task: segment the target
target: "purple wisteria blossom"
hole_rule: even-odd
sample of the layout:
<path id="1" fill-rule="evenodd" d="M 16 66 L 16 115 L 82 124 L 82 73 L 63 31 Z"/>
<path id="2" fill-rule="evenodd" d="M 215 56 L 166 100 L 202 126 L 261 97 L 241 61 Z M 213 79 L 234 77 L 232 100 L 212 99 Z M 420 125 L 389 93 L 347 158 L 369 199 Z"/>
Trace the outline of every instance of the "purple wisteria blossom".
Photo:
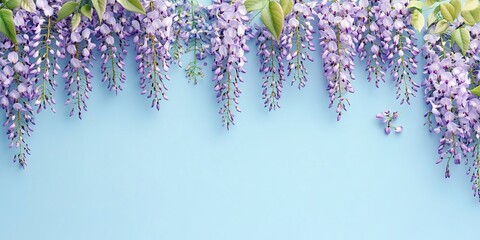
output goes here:
<path id="1" fill-rule="evenodd" d="M 127 53 L 128 41 L 127 36 L 128 38 L 129 20 L 128 22 L 129 13 L 115 0 L 107 0 L 107 8 L 103 17 L 103 21 L 95 28 L 96 35 L 99 42 L 98 49 L 100 51 L 102 60 L 101 69 L 103 75 L 102 82 L 106 82 L 109 90 L 117 93 L 122 90 L 122 83 L 124 83 L 126 79 L 124 71 L 125 62 L 124 61 Z"/>
<path id="2" fill-rule="evenodd" d="M 19 150 L 14 156 L 14 161 L 18 161 L 23 168 L 27 163 L 27 157 L 30 153 L 30 149 L 26 141 L 26 137 L 30 135 L 33 130 L 31 125 L 34 125 L 33 110 L 32 105 L 38 94 L 35 88 L 35 78 L 33 77 L 36 73 L 31 60 L 39 54 L 37 48 L 40 37 L 40 27 L 41 21 L 37 16 L 33 15 L 22 9 L 19 9 L 14 16 L 14 23 L 17 29 L 24 34 L 17 35 L 17 43 L 13 43 L 2 36 L 0 38 L 0 66 L 2 70 L 0 74 L 1 90 L 1 97 L 0 101 L 1 107 L 5 110 L 6 118 L 4 125 L 7 129 L 7 135 L 10 142 L 10 147 L 14 147 Z"/>
<path id="3" fill-rule="evenodd" d="M 412 79 L 412 75 L 416 75 L 418 66 L 416 57 L 420 52 L 416 45 L 415 31 L 411 23 L 411 11 L 405 7 L 409 4 L 407 0 L 389 1 L 391 0 L 380 0 L 380 12 L 382 25 L 381 32 L 382 47 L 385 52 L 386 59 L 395 83 L 397 99 L 403 95 L 401 102 L 402 105 L 405 101 L 410 105 L 410 97 L 415 97 L 417 91 L 420 86 Z"/>
<path id="4" fill-rule="evenodd" d="M 374 78 L 376 87 L 378 88 L 380 82 L 385 82 L 385 77 L 387 68 L 386 63 L 386 54 L 388 46 L 383 47 L 382 43 L 385 26 L 383 25 L 385 18 L 389 17 L 388 15 L 380 10 L 380 4 L 381 0 L 368 1 L 366 0 L 361 0 L 359 3 L 358 19 L 357 20 L 359 24 L 358 33 L 358 53 L 361 60 L 366 60 L 367 79 L 369 82 Z"/>
<path id="5" fill-rule="evenodd" d="M 93 67 L 93 60 L 95 59 L 92 53 L 96 46 L 92 38 L 94 33 L 89 22 L 85 20 L 80 23 L 79 27 L 72 32 L 70 22 L 64 20 L 58 24 L 60 33 L 59 40 L 60 57 L 65 59 L 67 63 L 63 70 L 62 78 L 65 78 L 65 90 L 67 90 L 68 97 L 65 103 L 67 105 L 72 105 L 72 107 L 69 115 L 72 116 L 77 112 L 78 117 L 82 120 L 82 112 L 87 110 L 87 106 L 86 102 L 89 97 L 89 93 L 93 89 L 91 81 L 93 77 L 91 70 Z"/>
<path id="6" fill-rule="evenodd" d="M 282 34 L 280 35 L 280 39 L 278 42 L 265 26 L 257 26 L 256 29 L 256 36 L 255 36 L 257 48 L 257 54 L 260 60 L 260 67 L 259 71 L 263 74 L 262 93 L 262 97 L 264 100 L 264 106 L 270 110 L 280 108 L 279 101 L 283 88 L 283 83 L 286 79 L 284 59 L 288 54 L 288 39 L 286 35 Z"/>
<path id="7" fill-rule="evenodd" d="M 175 39 L 173 42 L 173 60 L 182 68 L 182 63 L 181 59 L 182 55 L 191 53 L 193 60 L 190 61 L 185 68 L 186 77 L 193 83 L 197 84 L 199 79 L 204 77 L 203 67 L 206 66 L 206 62 L 203 61 L 206 57 L 208 50 L 210 47 L 210 41 L 209 37 L 213 28 L 207 21 L 208 19 L 208 11 L 205 6 L 196 2 L 196 0 L 179 0 L 175 2 L 177 13 L 174 19 L 174 26 L 173 24 Z"/>
<path id="8" fill-rule="evenodd" d="M 305 61 L 307 60 L 313 62 L 313 58 L 310 54 L 310 51 L 315 51 L 315 45 L 313 41 L 314 37 L 314 30 L 313 23 L 315 19 L 317 2 L 308 2 L 306 3 L 301 0 L 297 0 L 294 5 L 292 13 L 287 16 L 285 22 L 285 26 L 283 32 L 285 36 L 282 40 L 288 51 L 284 59 L 288 62 L 288 68 L 287 75 L 289 76 L 293 74 L 292 85 L 296 83 L 299 89 L 304 88 L 307 81 L 308 70 L 305 67 Z"/>
<path id="9" fill-rule="evenodd" d="M 425 100 L 429 107 L 429 111 L 426 114 L 431 131 L 441 135 L 438 151 L 439 157 L 437 163 L 441 163 L 446 159 L 446 166 L 445 177 L 450 177 L 450 165 L 452 159 L 455 164 L 460 164 L 463 160 L 467 161 L 467 156 L 477 148 L 478 134 L 480 128 L 480 124 L 478 123 L 480 100 L 470 93 L 471 80 L 469 76 L 469 71 L 470 67 L 468 58 L 457 51 L 446 51 L 445 46 L 442 42 L 446 40 L 435 34 L 427 34 L 424 39 L 425 43 L 423 50 L 427 62 L 424 68 L 424 72 L 427 77 L 424 82 L 425 88 Z"/>
<path id="10" fill-rule="evenodd" d="M 133 39 L 136 49 L 137 54 L 136 59 L 138 63 L 138 71 L 140 75 L 140 86 L 142 90 L 141 94 L 147 94 L 147 97 L 152 99 L 151 107 L 159 110 L 161 100 L 168 100 L 166 93 L 168 90 L 164 82 L 170 79 L 167 73 L 170 67 L 169 63 L 171 59 L 171 45 L 174 38 L 174 34 L 172 26 L 175 13 L 174 5 L 169 0 L 145 0 L 144 5 L 147 15 L 136 14 L 132 24 L 134 37 Z"/>
<path id="11" fill-rule="evenodd" d="M 396 126 L 392 124 L 394 120 L 398 118 L 399 114 L 397 111 L 392 111 L 389 110 L 385 111 L 376 115 L 376 117 L 377 119 L 382 121 L 382 122 L 385 126 L 384 131 L 386 135 L 390 134 L 392 130 L 397 133 L 401 133 L 403 131 L 403 127 L 401 126 Z"/>
<path id="12" fill-rule="evenodd" d="M 320 36 L 320 45 L 323 51 L 322 55 L 324 71 L 324 74 L 327 79 L 327 88 L 330 100 L 329 108 L 336 104 L 337 120 L 341 120 L 342 111 L 346 110 L 346 106 L 349 102 L 345 95 L 348 93 L 353 93 L 354 89 L 350 82 L 354 80 L 353 71 L 355 66 L 354 62 L 354 58 L 356 54 L 356 49 L 355 42 L 357 38 L 357 28 L 354 22 L 358 9 L 354 1 L 332 2 L 324 0 L 318 6 L 318 17 L 319 19 L 318 28 Z"/>
<path id="13" fill-rule="evenodd" d="M 246 72 L 244 66 L 247 60 L 244 54 L 250 50 L 246 43 L 252 36 L 250 27 L 248 25 L 249 18 L 242 0 L 233 2 L 215 0 L 208 8 L 210 18 L 216 20 L 212 22 L 211 53 L 214 59 L 212 70 L 214 73 L 215 90 L 217 94 L 217 101 L 222 103 L 219 113 L 222 117 L 223 124 L 228 130 L 234 123 L 234 111 L 240 112 L 239 103 L 238 99 L 241 93 L 240 84 L 243 80 L 241 74 Z"/>
<path id="14" fill-rule="evenodd" d="M 36 4 L 38 8 L 38 11 L 29 14 L 34 15 L 38 20 L 38 27 L 41 33 L 41 39 L 38 39 L 39 43 L 37 47 L 39 53 L 33 58 L 35 59 L 34 66 L 35 79 L 37 83 L 36 90 L 38 92 L 38 96 L 35 102 L 37 106 L 37 113 L 39 113 L 48 106 L 55 113 L 54 105 L 55 101 L 53 93 L 58 85 L 56 79 L 56 77 L 61 70 L 59 63 L 59 58 L 63 56 L 56 47 L 59 43 L 56 19 L 56 15 L 54 13 L 59 11 L 62 1 L 60 0 L 49 1 L 45 0 L 37 0 Z"/>

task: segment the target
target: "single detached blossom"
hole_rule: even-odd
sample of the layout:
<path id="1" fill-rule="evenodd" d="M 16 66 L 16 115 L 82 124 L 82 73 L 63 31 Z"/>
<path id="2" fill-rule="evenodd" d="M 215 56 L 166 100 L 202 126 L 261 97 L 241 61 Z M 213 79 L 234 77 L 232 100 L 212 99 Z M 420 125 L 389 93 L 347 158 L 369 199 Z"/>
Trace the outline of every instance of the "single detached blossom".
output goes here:
<path id="1" fill-rule="evenodd" d="M 397 111 L 392 112 L 388 110 L 386 111 L 385 111 L 376 115 L 376 118 L 382 121 L 383 125 L 384 123 L 385 125 L 384 131 L 386 135 L 390 134 L 392 130 L 397 133 L 401 133 L 403 131 L 403 127 L 401 126 L 396 126 L 392 124 L 393 121 L 398 118 L 399 115 Z"/>
<path id="2" fill-rule="evenodd" d="M 214 62 L 212 68 L 214 75 L 213 80 L 215 85 L 214 88 L 217 94 L 217 101 L 222 104 L 219 112 L 222 117 L 223 124 L 228 130 L 234 123 L 234 111 L 240 112 L 239 104 L 238 100 L 241 94 L 240 83 L 243 82 L 242 74 L 246 72 L 244 66 L 247 60 L 244 54 L 250 50 L 246 43 L 252 36 L 251 31 L 248 25 L 249 19 L 247 12 L 242 0 L 233 2 L 216 0 L 208 7 L 210 19 L 216 19 L 212 23 L 211 49 L 210 53 L 213 57 Z"/>

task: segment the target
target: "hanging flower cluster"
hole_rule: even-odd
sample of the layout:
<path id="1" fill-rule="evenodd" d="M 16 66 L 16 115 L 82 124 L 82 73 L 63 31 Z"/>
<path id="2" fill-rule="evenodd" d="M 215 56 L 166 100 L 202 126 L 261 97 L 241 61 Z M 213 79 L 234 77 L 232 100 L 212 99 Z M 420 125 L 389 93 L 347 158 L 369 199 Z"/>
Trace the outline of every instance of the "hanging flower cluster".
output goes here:
<path id="1" fill-rule="evenodd" d="M 262 96 L 264 100 L 264 105 L 270 110 L 280 108 L 279 102 L 283 88 L 283 83 L 286 79 L 285 65 L 284 60 L 286 54 L 288 54 L 288 49 L 286 49 L 287 42 L 287 38 L 284 34 L 280 36 L 280 41 L 276 41 L 273 35 L 263 26 L 257 26 L 256 29 L 257 35 L 255 36 L 257 48 L 257 54 L 260 58 L 260 67 L 259 71 L 264 74 L 263 78 L 264 80 L 262 84 L 263 91 L 262 92 Z"/>
<path id="2" fill-rule="evenodd" d="M 132 23 L 134 36 L 133 41 L 136 47 L 137 54 L 135 59 L 138 63 L 138 71 L 140 75 L 140 86 L 142 90 L 141 94 L 146 94 L 148 98 L 152 98 L 151 105 L 152 108 L 160 109 L 160 102 L 163 100 L 168 100 L 166 93 L 168 89 L 165 82 L 171 79 L 167 74 L 170 67 L 171 51 L 172 42 L 174 38 L 173 27 L 173 20 L 175 13 L 172 2 L 165 0 L 151 0 L 143 2 L 146 10 L 146 15 L 137 15 Z"/>
<path id="3" fill-rule="evenodd" d="M 208 11 L 205 6 L 198 3 L 194 0 L 184 0 L 175 2 L 175 7 L 177 14 L 174 19 L 174 32 L 175 38 L 173 42 L 173 60 L 182 68 L 182 55 L 191 53 L 193 59 L 185 67 L 186 77 L 195 84 L 197 84 L 199 79 L 204 77 L 203 67 L 207 65 L 204 61 L 210 47 L 210 39 L 212 28 L 208 21 Z"/>
<path id="4" fill-rule="evenodd" d="M 358 8 L 353 1 L 333 2 L 323 1 L 319 6 L 318 14 L 319 18 L 318 27 L 320 38 L 320 45 L 323 51 L 322 55 L 324 71 L 324 74 L 327 80 L 327 88 L 330 100 L 329 108 L 336 104 L 337 120 L 341 120 L 342 111 L 346 110 L 346 105 L 350 104 L 346 94 L 355 92 L 350 81 L 354 80 L 353 71 L 355 66 L 354 62 L 354 58 L 356 54 L 355 43 L 357 36 L 355 21 L 358 12 Z"/>
<path id="5" fill-rule="evenodd" d="M 359 3 L 354 1 L 332 2 L 305 2 L 301 0 L 280 0 L 217 1 L 206 7 L 193 0 L 133 0 L 51 1 L 39 0 L 35 2 L 11 0 L 0 7 L 0 14 L 7 19 L 11 16 L 12 21 L 4 21 L 0 58 L 2 70 L 2 96 L 1 103 L 7 115 L 8 135 L 13 145 L 22 150 L 17 158 L 23 164 L 29 151 L 25 136 L 30 134 L 33 122 L 32 106 L 37 105 L 37 113 L 48 107 L 55 112 L 53 93 L 57 88 L 58 76 L 64 80 L 67 97 L 66 104 L 71 106 L 70 114 L 83 118 L 94 78 L 93 63 L 100 61 L 101 78 L 109 90 L 119 94 L 126 79 L 125 72 L 125 59 L 130 39 L 135 46 L 141 92 L 151 99 L 151 107 L 160 109 L 161 100 L 167 100 L 168 71 L 173 63 L 185 68 L 186 76 L 194 83 L 204 76 L 205 59 L 209 54 L 213 59 L 214 89 L 221 107 L 220 112 L 224 124 L 228 130 L 235 122 L 235 112 L 240 112 L 239 102 L 246 58 L 245 54 L 249 51 L 248 41 L 255 36 L 264 80 L 262 85 L 265 105 L 269 110 L 278 108 L 285 81 L 289 78 L 300 89 L 306 85 L 308 72 L 304 63 L 314 60 L 316 23 L 321 41 L 322 55 L 331 103 L 337 102 L 337 112 L 340 117 L 348 102 L 344 95 L 354 90 L 351 84 L 354 58 L 358 42 L 365 42 L 363 33 L 359 35 L 357 30 L 366 23 L 354 24 L 361 17 Z M 249 11 L 259 11 L 263 25 L 251 29 Z M 191 62 L 183 67 L 182 58 L 186 54 L 191 56 Z M 392 18 L 395 7 L 388 5 L 390 9 L 386 14 Z M 395 9 L 408 16 L 406 8 Z M 388 44 L 386 51 L 399 45 Z M 405 54 L 416 55 L 407 48 Z"/>
<path id="6" fill-rule="evenodd" d="M 305 61 L 313 62 L 315 60 L 310 52 L 315 51 L 314 36 L 314 24 L 317 6 L 316 2 L 304 2 L 301 0 L 295 1 L 293 8 L 292 13 L 287 16 L 285 20 L 286 23 L 284 31 L 285 37 L 283 41 L 286 41 L 286 47 L 288 51 L 286 54 L 285 59 L 288 63 L 288 70 L 287 75 L 289 76 L 294 75 L 291 84 L 296 84 L 299 89 L 305 87 L 307 80 L 308 71 L 305 66 Z"/>
<path id="7" fill-rule="evenodd" d="M 37 0 L 4 0 L 0 5 L 0 69 L 0 104 L 6 115 L 5 129 L 11 146 L 19 149 L 14 158 L 24 167 L 30 150 L 26 140 L 33 130 L 35 110 L 39 113 L 48 107 L 54 112 L 55 100 L 53 96 L 60 78 L 65 82 L 66 104 L 71 106 L 70 115 L 84 116 L 95 76 L 102 80 L 109 90 L 118 94 L 126 81 L 125 60 L 129 43 L 134 45 L 141 92 L 150 99 L 152 108 L 160 109 L 161 102 L 168 99 L 169 69 L 177 65 L 183 68 L 190 81 L 195 84 L 204 77 L 208 55 L 213 60 L 212 69 L 215 95 L 219 103 L 223 125 L 228 129 L 235 123 L 235 114 L 240 111 L 239 102 L 250 40 L 254 38 L 260 63 L 264 104 L 267 109 L 274 110 L 280 107 L 279 103 L 286 80 L 300 89 L 306 86 L 308 75 L 306 63 L 321 58 L 331 108 L 335 107 L 338 121 L 349 104 L 348 95 L 355 91 L 352 85 L 355 57 L 365 61 L 368 81 L 374 81 L 377 87 L 390 77 L 396 86 L 396 97 L 408 104 L 420 87 L 412 78 L 417 72 L 417 56 L 422 53 L 427 61 L 424 71 L 425 100 L 429 107 L 427 115 L 432 131 L 441 135 L 438 162 L 446 162 L 446 177 L 450 176 L 450 161 L 456 164 L 469 161 L 473 192 L 479 196 L 479 149 L 478 142 L 480 130 L 479 116 L 480 76 L 480 6 L 477 0 L 467 0 L 463 4 L 458 0 L 421 2 L 413 0 L 329 0 L 315 1 L 293 0 L 216 0 L 206 7 L 193 0 L 91 0 L 87 1 Z M 414 29 L 421 31 L 426 24 L 422 13 L 424 6 L 434 8 L 426 20 L 427 32 L 422 52 L 417 48 Z M 395 118 L 395 113 L 385 113 L 381 116 L 390 124 Z M 251 21 L 259 14 L 262 24 L 252 28 Z M 100 64 L 100 73 L 91 72 L 97 60 Z M 386 131 L 403 129 L 389 125 Z M 319 47 L 313 40 L 319 38 Z M 188 63 L 182 64 L 187 57 Z"/>
<path id="8" fill-rule="evenodd" d="M 480 25 L 475 21 L 470 21 L 469 16 L 472 16 L 469 9 L 468 1 L 462 6 L 460 2 L 452 1 L 439 4 L 428 18 L 427 27 L 427 33 L 424 37 L 425 43 L 423 47 L 423 54 L 427 60 L 423 70 L 426 76 L 424 83 L 425 91 L 425 100 L 430 110 L 426 114 L 428 124 L 431 131 L 440 135 L 437 164 L 444 163 L 446 167 L 445 174 L 446 179 L 450 177 L 450 167 L 452 163 L 457 165 L 462 163 L 470 165 L 467 174 L 471 175 L 472 187 L 475 196 L 479 196 L 479 149 L 480 127 L 480 101 L 478 97 L 480 95 L 478 70 L 480 55 L 479 51 L 480 41 Z M 413 5 L 419 12 L 421 4 Z M 444 8 L 454 10 L 450 11 L 440 10 Z M 476 9 L 480 12 L 480 8 L 477 3 Z"/>
<path id="9" fill-rule="evenodd" d="M 245 7 L 241 1 L 232 2 L 216 1 L 208 8 L 210 19 L 215 19 L 212 24 L 211 49 L 210 53 L 213 57 L 214 61 L 212 68 L 214 72 L 214 80 L 215 84 L 214 89 L 217 94 L 217 101 L 222 104 L 219 113 L 222 117 L 223 124 L 228 130 L 235 122 L 234 111 L 240 112 L 239 103 L 239 98 L 241 93 L 240 84 L 243 80 L 241 75 L 245 73 L 244 65 L 247 61 L 245 54 L 249 49 L 247 42 L 252 36 L 250 27 L 248 25 L 249 18 Z"/>
<path id="10" fill-rule="evenodd" d="M 366 1 L 362 0 L 360 3 L 360 9 L 358 13 L 359 25 L 359 39 L 358 50 L 361 60 L 366 60 L 366 69 L 368 73 L 368 81 L 374 80 L 378 88 L 380 82 L 385 82 L 387 67 L 390 68 L 390 74 L 393 78 L 396 88 L 396 94 L 397 98 L 401 98 L 401 103 L 405 102 L 410 103 L 410 99 L 418 90 L 420 84 L 413 82 L 412 75 L 417 74 L 417 60 L 415 56 L 419 55 L 419 50 L 416 45 L 415 32 L 412 23 L 412 16 L 407 7 L 408 1 L 396 1 L 384 0 Z"/>

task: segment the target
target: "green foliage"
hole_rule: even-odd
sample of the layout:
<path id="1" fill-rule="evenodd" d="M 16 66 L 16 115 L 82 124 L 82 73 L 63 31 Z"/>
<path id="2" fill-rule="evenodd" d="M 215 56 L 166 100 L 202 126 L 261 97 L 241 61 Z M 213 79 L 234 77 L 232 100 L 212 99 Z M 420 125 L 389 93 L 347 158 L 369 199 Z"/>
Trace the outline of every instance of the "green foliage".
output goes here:
<path id="1" fill-rule="evenodd" d="M 470 32 L 466 29 L 463 27 L 455 29 L 452 33 L 451 36 L 451 38 L 452 42 L 456 43 L 460 48 L 463 54 L 464 55 L 465 55 L 467 50 L 468 50 L 470 42 Z"/>
<path id="2" fill-rule="evenodd" d="M 430 13 L 427 18 L 427 28 L 435 24 L 432 33 L 441 35 L 445 34 L 450 35 L 451 43 L 459 46 L 463 55 L 466 55 L 469 48 L 470 40 L 471 36 L 470 35 L 469 27 L 464 27 L 467 25 L 472 26 L 480 22 L 480 0 L 451 0 L 447 1 L 431 0 L 427 0 L 424 5 L 428 8 L 434 8 L 433 12 Z M 421 26 L 421 19 L 415 11 L 422 12 L 421 5 L 422 4 L 409 2 L 408 7 L 414 9 L 412 13 L 412 23 L 417 30 L 420 31 L 418 27 Z"/>
<path id="3" fill-rule="evenodd" d="M 262 10 L 268 3 L 268 1 L 262 0 L 246 0 L 244 3 L 245 6 L 247 11 L 249 12 L 253 11 Z"/>
<path id="4" fill-rule="evenodd" d="M 74 31 L 79 25 L 81 21 L 81 15 L 77 12 L 73 14 L 71 23 L 72 27 L 72 31 Z"/>
<path id="5" fill-rule="evenodd" d="M 80 11 L 82 14 L 83 15 L 89 19 L 92 20 L 92 10 L 90 5 L 88 4 L 83 5 L 80 9 Z"/>
<path id="6" fill-rule="evenodd" d="M 443 18 L 449 22 L 453 22 L 453 20 L 457 17 L 455 8 L 454 7 L 452 4 L 445 2 L 440 5 L 440 12 Z"/>
<path id="7" fill-rule="evenodd" d="M 13 14 L 12 10 L 8 9 L 0 9 L 0 32 L 2 33 L 9 38 L 12 42 L 17 43 L 15 25 L 14 26 Z"/>
<path id="8" fill-rule="evenodd" d="M 436 34 L 440 34 L 446 31 L 449 26 L 449 24 L 445 19 L 441 19 L 443 20 L 438 21 L 435 27 L 434 33 Z"/>
<path id="9" fill-rule="evenodd" d="M 248 12 L 256 11 L 260 11 L 261 17 L 262 22 L 265 26 L 275 38 L 278 41 L 279 38 L 283 29 L 285 18 L 292 10 L 294 4 L 293 0 L 245 0 L 244 4 Z"/>
<path id="10" fill-rule="evenodd" d="M 7 0 L 6 2 L 5 0 L 5 5 L 7 8 L 12 10 L 20 6 L 20 4 L 21 0 Z"/>
<path id="11" fill-rule="evenodd" d="M 410 1 L 408 5 L 407 4 L 407 8 L 412 8 L 420 10 L 422 10 L 424 3 L 420 1 Z"/>
<path id="12" fill-rule="evenodd" d="M 107 0 L 92 0 L 92 3 L 94 8 L 97 13 L 100 22 L 102 21 L 104 13 L 105 13 Z"/>
<path id="13" fill-rule="evenodd" d="M 117 0 L 117 2 L 121 5 L 127 10 L 133 12 L 139 13 L 141 14 L 145 14 L 145 10 L 142 5 L 142 3 L 138 0 Z"/>
<path id="14" fill-rule="evenodd" d="M 79 6 L 79 3 L 71 1 L 70 1 L 63 4 L 58 13 L 57 20 L 58 21 L 60 21 L 65 18 L 69 16 L 76 11 Z"/>
<path id="15" fill-rule="evenodd" d="M 280 0 L 280 4 L 282 8 L 284 15 L 285 18 L 293 9 L 293 7 L 294 3 L 293 0 Z"/>
<path id="16" fill-rule="evenodd" d="M 30 12 L 34 12 L 36 10 L 36 6 L 33 0 L 20 0 L 20 6 L 21 8 Z"/>
<path id="17" fill-rule="evenodd" d="M 470 90 L 471 93 L 475 95 L 480 97 L 480 86 L 478 86 Z"/>
<path id="18" fill-rule="evenodd" d="M 423 15 L 418 9 L 414 9 L 412 13 L 412 24 L 417 31 L 420 32 L 421 32 L 425 24 L 424 16 Z"/>
<path id="19" fill-rule="evenodd" d="M 284 22 L 284 15 L 282 7 L 278 2 L 274 1 L 270 1 L 267 8 L 266 6 L 261 13 L 261 19 L 263 23 L 276 39 L 278 40 L 281 34 L 283 28 Z"/>

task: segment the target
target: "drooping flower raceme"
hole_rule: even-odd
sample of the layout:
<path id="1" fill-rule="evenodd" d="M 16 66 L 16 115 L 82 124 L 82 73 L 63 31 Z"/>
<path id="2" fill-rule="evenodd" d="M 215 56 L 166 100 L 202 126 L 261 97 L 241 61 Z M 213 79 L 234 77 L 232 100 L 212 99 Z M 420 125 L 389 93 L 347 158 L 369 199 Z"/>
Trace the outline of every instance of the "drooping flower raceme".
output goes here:
<path id="1" fill-rule="evenodd" d="M 280 107 L 279 102 L 283 88 L 283 83 L 286 79 L 284 59 L 288 54 L 287 44 L 288 39 L 286 35 L 281 34 L 278 42 L 265 26 L 257 26 L 256 29 L 256 36 L 255 36 L 257 48 L 257 54 L 260 60 L 260 71 L 263 75 L 262 92 L 262 97 L 264 100 L 264 105 L 270 111 Z"/>
<path id="2" fill-rule="evenodd" d="M 97 38 L 99 41 L 98 50 L 100 51 L 102 60 L 101 69 L 103 75 L 102 82 L 106 82 L 109 90 L 114 91 L 116 94 L 123 89 L 121 84 L 125 82 L 126 78 L 124 71 L 125 64 L 124 60 L 127 53 L 128 41 L 128 21 L 129 13 L 115 0 L 108 0 L 107 5 L 107 9 L 103 16 L 103 21 L 96 27 L 95 31 Z"/>
<path id="3" fill-rule="evenodd" d="M 137 54 L 136 59 L 138 63 L 138 71 L 140 75 L 140 86 L 142 89 L 142 94 L 147 94 L 147 97 L 152 99 L 151 106 L 159 110 L 161 100 L 169 100 L 166 94 L 167 88 L 165 82 L 170 79 L 167 73 L 170 67 L 169 64 L 171 57 L 170 51 L 174 37 L 172 26 L 175 13 L 174 5 L 169 0 L 148 0 L 143 2 L 147 15 L 142 15 L 136 14 L 135 18 L 132 22 L 132 27 L 134 36 L 133 40 L 136 47 Z"/>
<path id="4" fill-rule="evenodd" d="M 447 157 L 445 176 L 450 178 L 450 173 L 449 168 L 452 158 L 455 164 L 460 164 L 462 160 L 468 153 L 472 151 L 472 144 L 476 144 L 471 133 L 471 116 L 478 116 L 477 110 L 471 107 L 479 106 L 480 102 L 477 98 L 472 98 L 469 89 L 471 81 L 468 75 L 469 68 L 468 61 L 461 53 L 455 52 L 445 52 L 441 42 L 445 40 L 438 36 L 433 34 L 427 34 L 425 37 L 424 53 L 428 62 L 424 68 L 427 77 L 424 82 L 425 88 L 425 100 L 429 107 L 427 117 L 431 131 L 442 135 L 438 150 L 439 158 L 437 163 L 442 163 Z"/>
<path id="5" fill-rule="evenodd" d="M 181 58 L 183 54 L 191 53 L 193 60 L 186 65 L 185 69 L 186 75 L 189 80 L 196 85 L 199 79 L 204 77 L 203 67 L 207 64 L 203 60 L 206 58 L 207 52 L 210 46 L 210 37 L 212 29 L 211 25 L 207 22 L 208 18 L 208 13 L 206 7 L 196 2 L 196 0 L 178 0 L 176 3 L 177 14 L 174 21 L 174 29 L 175 39 L 173 45 L 173 59 L 181 66 Z"/>
<path id="6" fill-rule="evenodd" d="M 56 79 L 56 77 L 61 70 L 59 63 L 59 58 L 63 56 L 56 47 L 59 43 L 56 19 L 56 15 L 54 13 L 59 11 L 62 1 L 60 0 L 49 1 L 45 0 L 37 0 L 36 4 L 39 10 L 30 14 L 38 16 L 39 27 L 41 32 L 41 39 L 36 40 L 39 42 L 37 48 L 39 52 L 35 58 L 35 69 L 37 85 L 38 96 L 35 103 L 37 106 L 37 114 L 48 107 L 55 113 L 54 105 L 55 101 L 53 93 L 58 85 Z"/>
<path id="7" fill-rule="evenodd" d="M 22 167 L 26 166 L 27 157 L 30 153 L 30 149 L 26 140 L 33 130 L 31 125 L 34 125 L 33 110 L 32 105 L 34 100 L 37 96 L 37 92 L 35 88 L 35 79 L 36 71 L 30 67 L 36 65 L 31 62 L 31 58 L 35 58 L 39 53 L 36 47 L 40 38 L 40 26 L 42 20 L 35 15 L 30 14 L 26 11 L 22 9 L 17 11 L 14 17 L 14 23 L 17 29 L 25 34 L 17 35 L 17 43 L 14 43 L 2 36 L 0 40 L 0 65 L 2 70 L 0 74 L 1 88 L 1 106 L 5 110 L 6 118 L 4 125 L 7 129 L 7 135 L 10 142 L 10 147 L 14 147 L 19 150 L 14 156 L 14 161 L 18 161 Z"/>
<path id="8" fill-rule="evenodd" d="M 382 44 L 388 65 L 391 70 L 391 74 L 396 87 L 396 91 L 397 99 L 401 97 L 401 105 L 405 102 L 410 103 L 410 98 L 415 96 L 419 86 L 413 79 L 412 76 L 417 74 L 417 61 L 416 57 L 420 52 L 416 45 L 415 31 L 412 25 L 412 16 L 410 10 L 406 8 L 408 4 L 408 0 L 398 0 L 394 1 L 386 0 L 380 0 L 380 15 L 384 17 L 381 20 L 382 24 L 381 33 Z"/>
<path id="9" fill-rule="evenodd" d="M 243 80 L 241 74 L 246 72 L 244 66 L 247 60 L 244 54 L 250 50 L 246 42 L 252 37 L 251 30 L 248 25 L 249 18 L 243 2 L 244 1 L 226 2 L 216 0 L 209 7 L 209 17 L 216 20 L 212 22 L 211 53 L 214 59 L 212 70 L 214 73 L 215 90 L 217 94 L 217 101 L 223 103 L 219 112 L 222 116 L 223 125 L 228 129 L 234 122 L 234 111 L 240 112 L 239 103 L 238 99 L 241 93 L 240 84 Z"/>
<path id="10" fill-rule="evenodd" d="M 293 74 L 292 85 L 296 83 L 299 89 L 304 88 L 307 80 L 308 72 L 304 65 L 306 60 L 313 62 L 313 58 L 310 53 L 311 51 L 315 51 L 315 45 L 313 41 L 314 27 L 313 28 L 314 16 L 316 13 L 316 2 L 308 2 L 306 3 L 301 0 L 295 2 L 292 13 L 287 16 L 285 21 L 284 34 L 285 35 L 284 44 L 288 51 L 284 59 L 288 62 L 288 68 L 287 75 L 289 76 Z"/>
<path id="11" fill-rule="evenodd" d="M 346 106 L 349 102 L 345 95 L 348 93 L 353 93 L 354 89 L 350 82 L 354 80 L 353 71 L 355 66 L 354 59 L 356 52 L 355 42 L 357 38 L 357 28 L 354 22 L 358 10 L 355 1 L 331 2 L 325 0 L 318 5 L 318 15 L 319 21 L 318 26 L 320 38 L 320 45 L 323 51 L 322 55 L 324 71 L 324 74 L 327 80 L 327 88 L 330 100 L 329 108 L 336 104 L 337 120 L 341 120 L 342 111 L 346 110 Z"/>
<path id="12" fill-rule="evenodd" d="M 79 26 L 72 32 L 70 24 L 68 21 L 63 20 L 58 24 L 60 33 L 59 40 L 59 46 L 61 57 L 66 59 L 67 65 L 64 67 L 62 76 L 65 80 L 65 87 L 68 97 L 65 104 L 68 105 L 72 105 L 70 116 L 73 116 L 76 112 L 79 118 L 82 119 L 82 112 L 87 110 L 87 106 L 86 102 L 89 97 L 89 94 L 93 89 L 91 81 L 93 77 L 90 69 L 93 67 L 93 63 L 94 57 L 92 53 L 96 45 L 92 42 L 93 32 L 88 21 L 82 21 Z"/>
<path id="13" fill-rule="evenodd" d="M 373 79 L 377 88 L 380 82 L 385 82 L 386 68 L 387 70 L 386 61 L 386 54 L 387 50 L 382 47 L 382 35 L 385 28 L 383 24 L 385 19 L 389 17 L 388 15 L 380 11 L 380 0 L 369 1 L 365 0 L 361 0 L 359 3 L 359 9 L 357 17 L 357 20 L 359 24 L 358 33 L 358 53 L 361 60 L 366 60 L 367 79 L 369 82 Z"/>

